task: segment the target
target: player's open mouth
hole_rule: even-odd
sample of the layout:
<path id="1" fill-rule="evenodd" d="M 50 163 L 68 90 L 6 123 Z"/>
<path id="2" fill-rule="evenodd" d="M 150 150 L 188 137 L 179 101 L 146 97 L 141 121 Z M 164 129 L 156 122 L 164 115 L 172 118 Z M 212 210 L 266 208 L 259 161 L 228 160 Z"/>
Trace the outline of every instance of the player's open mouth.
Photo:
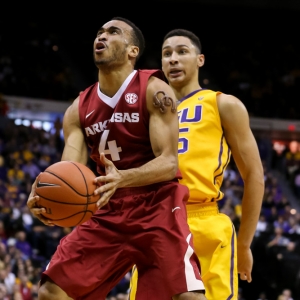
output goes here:
<path id="1" fill-rule="evenodd" d="M 176 69 L 175 71 L 175 69 L 169 72 L 169 74 L 170 76 L 175 77 L 179 76 L 182 72 L 181 70 Z"/>
<path id="2" fill-rule="evenodd" d="M 95 51 L 97 52 L 102 50 L 106 48 L 106 46 L 103 42 L 99 42 L 96 44 L 96 48 Z"/>

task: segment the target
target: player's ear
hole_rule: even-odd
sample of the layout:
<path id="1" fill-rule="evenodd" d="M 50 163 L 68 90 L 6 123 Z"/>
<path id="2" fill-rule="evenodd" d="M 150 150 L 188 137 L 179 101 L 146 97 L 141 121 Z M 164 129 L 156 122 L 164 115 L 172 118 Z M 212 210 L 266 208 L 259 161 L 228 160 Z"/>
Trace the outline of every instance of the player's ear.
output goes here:
<path id="1" fill-rule="evenodd" d="M 205 59 L 204 54 L 198 54 L 197 59 L 197 63 L 198 67 L 202 67 L 204 65 L 205 61 Z"/>
<path id="2" fill-rule="evenodd" d="M 130 45 L 129 55 L 130 57 L 135 58 L 138 56 L 139 52 L 139 48 L 136 46 L 132 45 L 131 47 Z"/>

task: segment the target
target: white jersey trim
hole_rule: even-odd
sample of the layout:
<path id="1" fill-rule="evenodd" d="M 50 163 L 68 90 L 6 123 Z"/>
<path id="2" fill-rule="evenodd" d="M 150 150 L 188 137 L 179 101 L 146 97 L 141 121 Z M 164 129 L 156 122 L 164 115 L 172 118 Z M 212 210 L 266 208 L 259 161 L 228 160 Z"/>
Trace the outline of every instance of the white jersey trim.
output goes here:
<path id="1" fill-rule="evenodd" d="M 101 92 L 99 84 L 99 81 L 98 83 L 98 87 L 97 91 L 99 98 L 109 106 L 112 108 L 115 108 L 121 96 L 124 92 L 134 76 L 136 74 L 137 70 L 133 70 L 131 74 L 127 77 L 119 89 L 113 97 L 109 97 Z"/>
<path id="2" fill-rule="evenodd" d="M 186 282 L 187 286 L 187 290 L 189 291 L 206 290 L 202 281 L 196 278 L 192 264 L 190 263 L 190 259 L 194 252 L 193 248 L 190 245 L 190 241 L 192 236 L 193 235 L 189 234 L 186 239 L 188 245 L 186 253 L 184 258 L 185 270 Z"/>

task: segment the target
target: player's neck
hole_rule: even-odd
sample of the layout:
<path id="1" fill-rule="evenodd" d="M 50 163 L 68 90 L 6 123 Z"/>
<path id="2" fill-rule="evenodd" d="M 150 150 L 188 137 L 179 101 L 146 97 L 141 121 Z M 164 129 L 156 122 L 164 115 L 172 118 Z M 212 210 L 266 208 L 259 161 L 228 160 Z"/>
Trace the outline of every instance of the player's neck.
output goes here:
<path id="1" fill-rule="evenodd" d="M 200 84 L 195 82 L 195 83 L 188 84 L 181 86 L 171 86 L 175 94 L 177 99 L 179 100 L 185 97 L 191 93 L 197 90 L 201 89 L 201 88 Z"/>
<path id="2" fill-rule="evenodd" d="M 99 70 L 98 75 L 98 80 L 101 91 L 101 92 L 110 97 L 113 97 L 120 88 L 128 76 L 132 73 L 134 69 L 133 70 L 132 66 L 129 67 L 123 67 L 125 66 L 121 67 L 122 68 L 111 70 Z"/>

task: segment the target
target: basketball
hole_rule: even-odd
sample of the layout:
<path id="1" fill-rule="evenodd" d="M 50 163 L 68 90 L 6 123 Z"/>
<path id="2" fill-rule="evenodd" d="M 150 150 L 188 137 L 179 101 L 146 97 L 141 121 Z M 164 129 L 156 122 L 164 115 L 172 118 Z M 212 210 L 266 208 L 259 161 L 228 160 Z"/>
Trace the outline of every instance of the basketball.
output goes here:
<path id="1" fill-rule="evenodd" d="M 51 165 L 42 173 L 37 177 L 37 184 L 35 192 L 40 198 L 36 205 L 39 207 L 44 207 L 47 211 L 42 215 L 50 220 L 56 225 L 62 227 L 73 227 L 81 224 L 91 218 L 94 213 L 97 209 L 96 203 L 100 196 L 92 194 L 97 186 L 93 183 L 95 176 L 94 172 L 84 165 L 73 161 L 61 161 Z"/>

